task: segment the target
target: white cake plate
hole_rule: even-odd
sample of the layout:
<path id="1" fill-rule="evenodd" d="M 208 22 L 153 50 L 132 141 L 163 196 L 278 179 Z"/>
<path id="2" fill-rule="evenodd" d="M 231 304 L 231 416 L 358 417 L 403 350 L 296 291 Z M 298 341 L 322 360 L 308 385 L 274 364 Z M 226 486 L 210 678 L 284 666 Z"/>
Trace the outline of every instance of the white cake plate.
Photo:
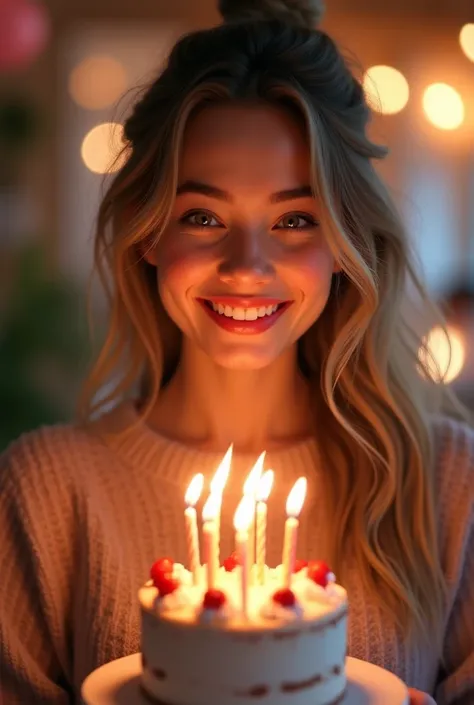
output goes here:
<path id="1" fill-rule="evenodd" d="M 101 667 L 95 671 L 85 680 L 82 690 L 83 705 L 150 705 L 150 701 L 141 693 L 140 686 L 141 667 L 141 654 L 135 654 L 114 661 Z M 409 705 L 408 691 L 403 682 L 393 674 L 372 664 L 356 659 L 348 657 L 346 662 L 347 686 L 346 696 L 343 701 L 343 705 Z"/>

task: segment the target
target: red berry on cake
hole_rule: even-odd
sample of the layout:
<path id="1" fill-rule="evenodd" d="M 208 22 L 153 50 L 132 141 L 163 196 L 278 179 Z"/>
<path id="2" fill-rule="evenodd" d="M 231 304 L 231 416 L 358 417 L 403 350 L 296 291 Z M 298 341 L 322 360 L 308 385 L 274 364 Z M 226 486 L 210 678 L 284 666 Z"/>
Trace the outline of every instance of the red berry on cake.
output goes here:
<path id="1" fill-rule="evenodd" d="M 205 594 L 203 600 L 203 609 L 219 610 L 226 602 L 226 598 L 225 594 L 221 591 L 216 589 L 209 589 Z"/>
<path id="2" fill-rule="evenodd" d="M 173 571 L 174 563 L 171 559 L 167 558 L 161 558 L 156 561 L 153 565 L 150 572 L 150 576 L 155 586 L 158 587 L 157 583 L 159 582 L 161 578 L 166 576 L 171 577 Z"/>
<path id="3" fill-rule="evenodd" d="M 323 561 L 310 561 L 308 564 L 308 570 L 307 574 L 308 578 L 317 584 L 324 588 L 328 585 L 331 574 L 331 570 L 327 563 Z"/>
<path id="4" fill-rule="evenodd" d="M 231 555 L 224 560 L 223 565 L 227 573 L 228 572 L 232 572 L 240 563 L 240 558 L 238 552 L 234 551 Z"/>
<path id="5" fill-rule="evenodd" d="M 295 595 L 291 589 L 283 588 L 276 591 L 273 595 L 273 601 L 279 604 L 284 607 L 293 607 L 296 603 L 296 599 Z"/>
<path id="6" fill-rule="evenodd" d="M 294 573 L 297 573 L 308 566 L 308 561 L 302 559 L 298 559 L 295 561 L 294 568 Z"/>
<path id="7" fill-rule="evenodd" d="M 161 575 L 155 583 L 155 585 L 159 592 L 160 597 L 163 597 L 167 595 L 171 594 L 177 590 L 180 585 L 180 582 L 169 575 Z"/>

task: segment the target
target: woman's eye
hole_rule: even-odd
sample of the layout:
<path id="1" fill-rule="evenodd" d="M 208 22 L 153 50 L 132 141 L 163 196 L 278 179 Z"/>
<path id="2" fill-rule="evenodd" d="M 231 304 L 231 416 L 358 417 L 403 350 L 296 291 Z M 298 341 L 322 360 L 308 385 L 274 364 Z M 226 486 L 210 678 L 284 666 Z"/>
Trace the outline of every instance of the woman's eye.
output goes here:
<path id="1" fill-rule="evenodd" d="M 314 217 L 307 214 L 290 213 L 282 217 L 279 222 L 274 228 L 278 230 L 304 230 L 313 228 L 318 224 Z"/>
<path id="2" fill-rule="evenodd" d="M 217 218 L 210 213 L 206 211 L 196 211 L 185 214 L 181 219 L 181 222 L 193 226 L 201 228 L 218 227 L 223 227 L 221 223 L 217 219 Z"/>

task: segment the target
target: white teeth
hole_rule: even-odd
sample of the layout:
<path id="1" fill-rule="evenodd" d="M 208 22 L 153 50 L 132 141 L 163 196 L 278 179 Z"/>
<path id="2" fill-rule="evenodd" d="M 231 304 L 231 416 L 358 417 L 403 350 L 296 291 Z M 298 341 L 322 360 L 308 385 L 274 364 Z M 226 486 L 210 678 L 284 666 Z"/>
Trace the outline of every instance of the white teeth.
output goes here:
<path id="1" fill-rule="evenodd" d="M 238 307 L 237 307 L 233 309 L 233 313 L 232 316 L 234 320 L 245 320 L 245 317 L 246 309 Z"/>
<path id="2" fill-rule="evenodd" d="M 250 309 L 246 309 L 245 312 L 245 320 L 256 320 L 258 317 L 258 311 L 255 307 Z"/>
<path id="3" fill-rule="evenodd" d="M 243 321 L 241 320 L 253 321 L 265 316 L 270 315 L 277 311 L 279 305 L 277 304 L 272 306 L 262 307 L 254 307 L 248 308 L 225 306 L 223 304 L 211 302 L 213 310 L 221 315 L 236 320 Z"/>

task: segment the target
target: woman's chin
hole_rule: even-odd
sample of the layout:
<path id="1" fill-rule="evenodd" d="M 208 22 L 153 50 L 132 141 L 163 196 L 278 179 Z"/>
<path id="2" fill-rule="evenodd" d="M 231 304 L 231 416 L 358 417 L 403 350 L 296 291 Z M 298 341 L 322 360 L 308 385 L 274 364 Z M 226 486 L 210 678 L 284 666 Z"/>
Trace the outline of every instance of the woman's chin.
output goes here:
<path id="1" fill-rule="evenodd" d="M 205 351 L 214 363 L 219 367 L 235 371 L 247 371 L 260 370 L 269 366 L 281 355 L 281 351 L 259 350 L 239 349 L 240 346 L 232 346 L 231 349 L 217 351 L 215 350 L 207 350 Z"/>

